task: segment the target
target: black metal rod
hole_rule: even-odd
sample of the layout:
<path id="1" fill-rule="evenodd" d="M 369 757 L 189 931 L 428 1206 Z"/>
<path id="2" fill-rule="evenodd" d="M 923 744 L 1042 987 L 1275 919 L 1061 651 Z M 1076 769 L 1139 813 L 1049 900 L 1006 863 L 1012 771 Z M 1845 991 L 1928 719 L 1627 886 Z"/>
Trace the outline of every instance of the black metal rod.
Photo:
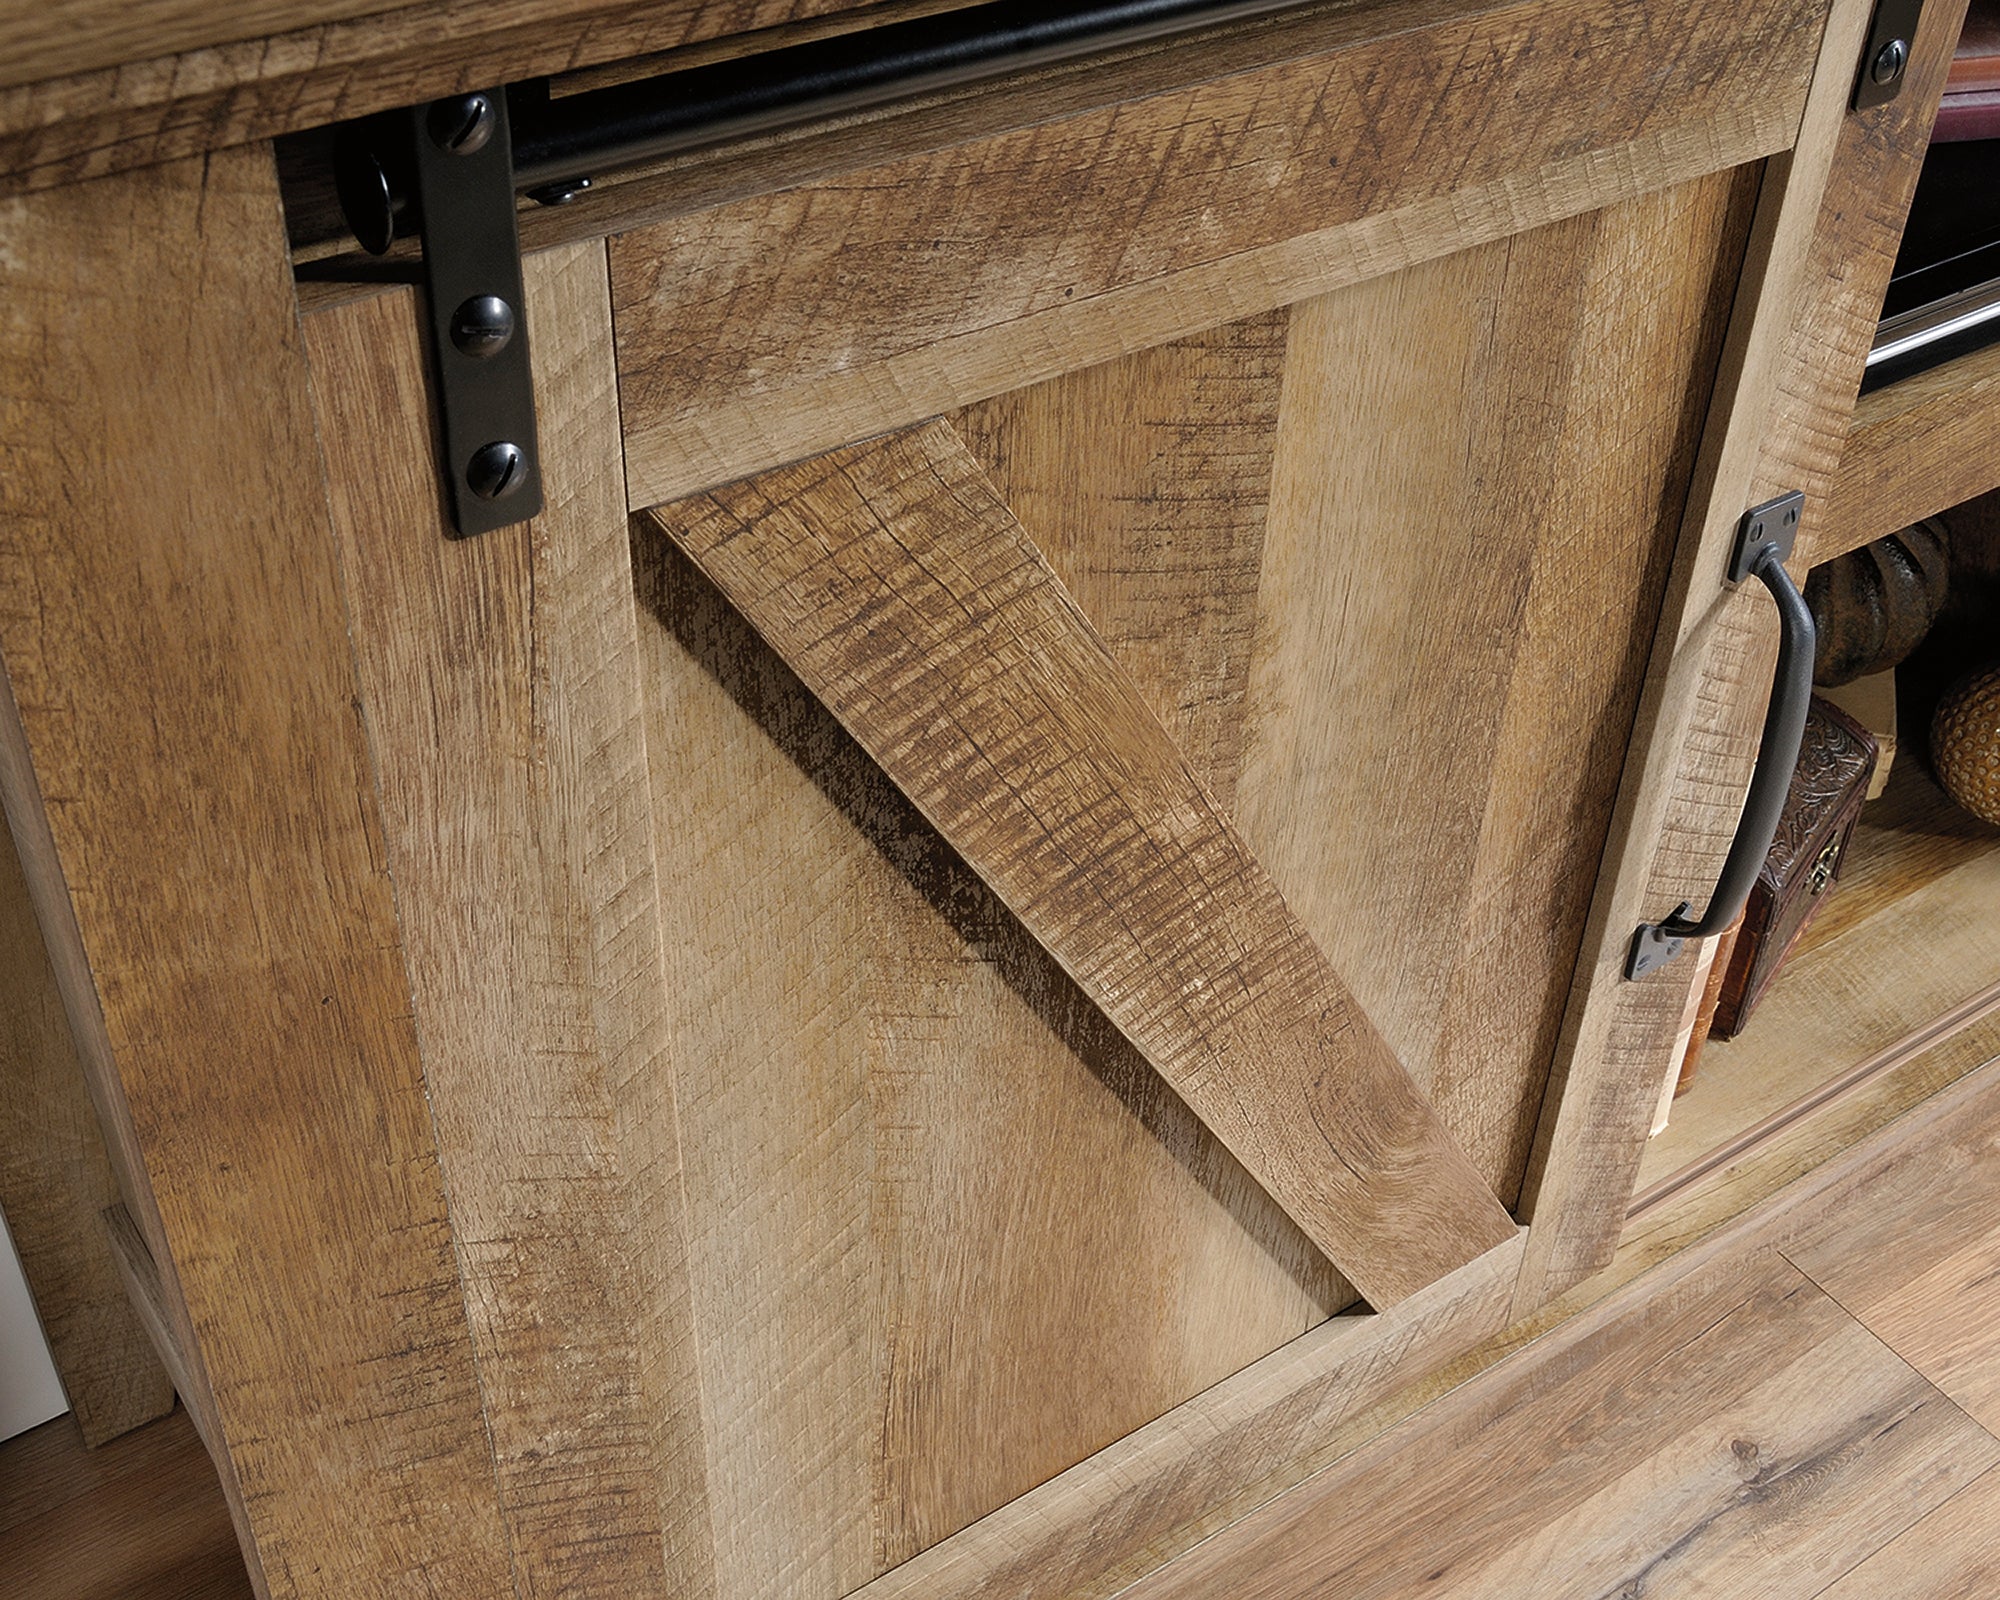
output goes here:
<path id="1" fill-rule="evenodd" d="M 567 183 L 698 147 L 998 76 L 1003 73 L 1298 6 L 1300 0 L 1101 0 L 1097 3 L 1057 4 L 1043 0 L 998 1 L 560 98 L 519 95 L 513 108 L 516 186 L 523 191 Z"/>

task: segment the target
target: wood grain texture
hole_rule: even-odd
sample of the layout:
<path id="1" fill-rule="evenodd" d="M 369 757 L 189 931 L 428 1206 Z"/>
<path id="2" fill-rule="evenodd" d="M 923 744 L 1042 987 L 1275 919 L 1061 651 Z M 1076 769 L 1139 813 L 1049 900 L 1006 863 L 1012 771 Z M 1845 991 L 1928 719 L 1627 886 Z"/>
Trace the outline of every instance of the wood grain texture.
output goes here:
<path id="1" fill-rule="evenodd" d="M 1981 858 L 2000 850 L 2000 827 L 1980 821 L 1951 801 L 1917 759 L 1898 761 L 1881 796 L 1865 806 L 1843 861 L 1838 890 L 1828 897 L 1798 941 L 1798 955 L 1842 938 L 1856 927 Z"/>
<path id="2" fill-rule="evenodd" d="M 119 1192 L 14 844 L 0 833 L 0 1202 L 64 1389 L 86 1444 L 95 1446 L 168 1412 L 174 1390 L 126 1296 L 99 1217 Z"/>
<path id="3" fill-rule="evenodd" d="M 1823 561 L 2000 487 L 2000 457 L 1989 447 L 2000 412 L 2000 347 L 1991 346 L 1871 393 L 1858 402 L 1811 550 L 1812 561 Z"/>
<path id="4" fill-rule="evenodd" d="M 0 507 L 0 640 L 20 742 L 7 752 L 9 814 L 37 827 L 41 849 L 22 851 L 45 932 L 70 915 L 76 967 L 57 960 L 76 1043 L 151 1188 L 126 1184 L 134 1216 L 174 1301 L 185 1305 L 272 1594 L 347 1594 L 385 1583 L 502 1595 L 512 1588 L 459 1277 L 454 1264 L 381 842 L 269 153 L 247 150 L 9 205 L 0 237 L 0 361 L 8 414 Z M 157 314 L 135 321 L 125 313 L 142 298 Z"/>
<path id="5" fill-rule="evenodd" d="M 1355 1422 L 1374 1403 L 1447 1361 L 1505 1321 L 1522 1248 L 1519 1236 L 1385 1313 L 1336 1318 L 871 1584 L 854 1600 L 942 1600 L 958 1596 L 997 1600 L 1055 1600 L 1108 1594 L 1314 1472 L 1357 1442 Z"/>
<path id="6" fill-rule="evenodd" d="M 417 301 L 408 293 L 312 318 L 306 329 L 368 724 L 442 1165 L 475 1318 L 473 1328 L 517 1574 L 525 1594 L 712 1594 L 713 1548 L 686 1264 L 685 1210 L 667 1016 L 629 550 L 622 499 L 603 248 L 586 244 L 533 257 L 526 272 L 547 510 L 532 522 L 473 540 L 455 540 L 439 512 Z"/>
<path id="7" fill-rule="evenodd" d="M 1555 1339 L 1486 1375 L 1128 1591 L 1137 1600 L 1228 1593 L 1246 1600 L 1338 1595 L 1347 1600 L 1410 1594 L 1595 1596 L 1646 1592 L 1807 1597 L 2000 1461 L 2000 1441 L 1988 1436 L 1773 1251 L 1691 1276 L 1599 1328 Z"/>
<path id="8" fill-rule="evenodd" d="M 1239 824 L 1287 898 L 1498 1194 L 1518 1191 L 1610 811 L 1755 188 L 1752 170 L 1723 174 L 1353 287 L 1294 308 L 1269 531 L 1264 546 Z"/>
<path id="9" fill-rule="evenodd" d="M 1245 705 L 1290 316 L 1279 310 L 994 398 L 956 414 L 952 424 L 1206 787 L 1224 807 L 1233 806 L 1241 763 Z"/>
<path id="10" fill-rule="evenodd" d="M 686 550 L 1083 988 L 1372 1303 L 1383 1308 L 1506 1239 L 1513 1225 L 1436 1119 L 955 435 L 941 423 L 661 510 L 655 523 Z"/>
<path id="11" fill-rule="evenodd" d="M 6 7 L 10 53 L 0 71 L 0 193 L 37 189 L 318 126 L 446 94 L 551 74 L 854 9 L 864 0 L 673 0 L 666 4 L 611 0 L 423 0 L 263 0 L 220 7 L 175 0 L 91 0 L 52 9 L 15 2 Z"/>
<path id="12" fill-rule="evenodd" d="M 675 546 L 635 521 L 667 952 L 689 1166 L 693 1274 L 711 1426 L 712 1490 L 730 1594 L 841 1596 L 1303 1334 L 1353 1296 L 1316 1250 Z M 1180 380 L 1192 440 L 1240 426 L 1240 360 L 1216 341 L 1100 383 L 1154 395 Z M 1208 506 L 1192 501 L 1125 512 L 1160 539 L 1162 582 L 1179 569 L 1163 552 L 1213 528 Z M 1169 683 L 1170 653 L 1137 652 L 1164 704 L 1200 704 L 1201 685 Z M 1144 422 L 1103 415 L 1092 441 L 1108 460 L 1136 459 L 1119 430 Z"/>
<path id="13" fill-rule="evenodd" d="M 249 1600 L 253 1594 L 213 1469 L 185 1412 L 175 1412 L 100 1449 L 86 1448 L 74 1419 L 65 1416 L 0 1444 L 0 1571 L 6 1571 L 10 1600 Z"/>
<path id="14" fill-rule="evenodd" d="M 2000 1334 L 1996 1333 L 2000 1296 L 2000 1132 L 1988 1119 L 1983 1140 L 1969 1137 L 1925 1162 L 1908 1162 L 1900 1182 L 1874 1207 L 1827 1213 L 1786 1245 L 1786 1255 L 1847 1310 L 1989 1430 L 2000 1432 Z"/>
<path id="15" fill-rule="evenodd" d="M 1828 189 L 1869 7 L 1860 0 L 1836 0 L 1794 150 L 1769 163 L 1694 477 L 1595 897 L 1523 1191 L 1523 1207 L 1533 1223 L 1519 1309 L 1525 1311 L 1607 1263 L 1615 1247 L 1618 1217 L 1629 1198 L 1688 992 L 1689 973 L 1674 965 L 1634 983 L 1623 977 L 1633 931 L 1684 901 L 1704 904 L 1740 813 L 1746 767 L 1733 734 L 1763 643 L 1768 601 L 1725 586 L 1727 546 L 1753 494 L 1766 440 L 1792 368 L 1791 329 L 1811 303 L 1813 235 Z"/>
<path id="16" fill-rule="evenodd" d="M 619 236 L 612 251 L 630 501 L 652 504 L 1071 370 L 1293 302 L 1339 285 L 1768 154 L 1790 142 L 1823 10 L 1810 2 L 1665 15 L 1597 0 L 1532 0 L 1094 111 L 745 200 Z M 1717 76 L 1680 48 L 1695 35 L 1733 39 Z M 1424 118 L 1381 115 L 1381 108 L 1429 105 Z M 1504 60 L 1508 95 L 1495 101 L 1492 72 Z"/>
<path id="17" fill-rule="evenodd" d="M 1886 1546 L 1850 1570 L 1820 1594 L 1819 1600 L 1878 1600 L 1892 1595 L 1900 1600 L 1980 1600 L 2000 1589 L 2000 1543 L 1992 1535 L 2000 1523 L 2000 1472 L 1989 1471 Z"/>

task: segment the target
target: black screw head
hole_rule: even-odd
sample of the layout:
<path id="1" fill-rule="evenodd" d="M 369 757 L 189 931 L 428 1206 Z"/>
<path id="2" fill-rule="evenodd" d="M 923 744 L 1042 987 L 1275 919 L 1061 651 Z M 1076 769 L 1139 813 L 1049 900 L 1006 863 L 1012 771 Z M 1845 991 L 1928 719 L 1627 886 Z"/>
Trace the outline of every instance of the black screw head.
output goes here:
<path id="1" fill-rule="evenodd" d="M 472 493 L 484 500 L 499 500 L 517 492 L 527 481 L 528 467 L 525 454 L 518 445 L 504 440 L 485 444 L 475 451 L 466 469 L 466 484 Z"/>
<path id="2" fill-rule="evenodd" d="M 567 204 L 591 188 L 592 180 L 588 176 L 564 180 L 534 187 L 525 191 L 528 198 L 545 207 L 553 207 Z"/>
<path id="3" fill-rule="evenodd" d="M 484 93 L 472 93 L 433 102 L 426 119 L 427 132 L 439 149 L 454 155 L 469 156 L 484 148 L 491 139 L 498 121 L 498 113 L 491 97 Z"/>
<path id="4" fill-rule="evenodd" d="M 380 255 L 386 252 L 395 238 L 395 203 L 393 189 L 385 163 L 375 151 L 360 144 L 352 144 L 338 152 L 335 165 L 336 191 L 346 221 L 360 245 L 371 254 Z"/>
<path id="5" fill-rule="evenodd" d="M 1896 81 L 1902 74 L 1908 61 L 1909 49 L 1908 42 L 1900 38 L 1893 38 L 1884 44 L 1875 55 L 1870 66 L 1870 76 L 1877 85 L 1886 86 Z"/>
<path id="6" fill-rule="evenodd" d="M 461 353 L 474 358 L 483 359 L 496 355 L 508 345 L 515 331 L 516 320 L 513 308 L 500 296 L 488 294 L 471 297 L 462 303 L 452 315 L 449 332 L 452 343 Z"/>

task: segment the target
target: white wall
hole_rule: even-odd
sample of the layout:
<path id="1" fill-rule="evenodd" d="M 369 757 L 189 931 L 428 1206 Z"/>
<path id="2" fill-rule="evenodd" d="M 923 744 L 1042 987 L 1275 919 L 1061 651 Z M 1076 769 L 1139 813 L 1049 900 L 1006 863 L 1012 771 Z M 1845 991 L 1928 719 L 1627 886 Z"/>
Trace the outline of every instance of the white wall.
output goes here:
<path id="1" fill-rule="evenodd" d="M 0 1215 L 0 1439 L 11 1437 L 65 1412 L 68 1406 L 24 1278 L 4 1215 Z"/>

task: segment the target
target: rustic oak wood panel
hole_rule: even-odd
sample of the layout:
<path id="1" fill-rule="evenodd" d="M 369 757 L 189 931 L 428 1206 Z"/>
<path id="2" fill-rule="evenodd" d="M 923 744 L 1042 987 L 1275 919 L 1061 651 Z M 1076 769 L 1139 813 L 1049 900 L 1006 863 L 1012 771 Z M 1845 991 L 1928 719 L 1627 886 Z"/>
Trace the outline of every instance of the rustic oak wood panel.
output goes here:
<path id="1" fill-rule="evenodd" d="M 8 57 L 0 67 L 0 193 L 39 188 L 308 128 L 445 94 L 550 74 L 857 9 L 865 0 L 685 0 L 635 5 L 631 0 L 437 0 L 399 5 L 390 0 L 257 0 L 249 5 L 205 6 L 186 0 L 87 0 L 58 7 L 37 7 L 15 0 L 7 8 Z"/>
<path id="2" fill-rule="evenodd" d="M 998 397 L 957 414 L 953 425 L 1204 784 L 1222 805 L 1232 806 L 1241 763 L 1244 711 L 1289 322 L 1279 310 Z"/>
<path id="3" fill-rule="evenodd" d="M 1824 9 L 1806 0 L 1759 8 L 1610 6 L 1599 0 L 1534 0 L 1365 43 L 744 200 L 619 236 L 612 253 L 631 503 L 653 503 L 1404 265 L 1768 154 L 1791 143 Z M 1697 34 L 1718 42 L 1699 70 L 1677 44 Z M 1508 93 L 1492 93 L 1501 61 Z"/>
<path id="4" fill-rule="evenodd" d="M 1351 288 L 1294 308 L 1269 534 L 1265 543 L 1239 823 L 1286 896 L 1497 1193 L 1511 1199 L 1522 1176 L 1615 791 L 1754 196 L 1755 168 L 1710 178 Z"/>
<path id="5" fill-rule="evenodd" d="M 1355 1422 L 1373 1403 L 1446 1361 L 1505 1322 L 1522 1247 L 1518 1237 L 1384 1313 L 1335 1319 L 867 1586 L 855 1600 L 971 1600 L 1053 1600 L 1109 1594 L 1289 1486 L 1358 1442 Z"/>
<path id="6" fill-rule="evenodd" d="M 221 1464 L 218 1473 L 228 1471 L 226 1444 L 198 1354 L 190 1351 L 179 1328 L 185 1317 L 170 1304 L 162 1276 L 126 1206 L 116 1203 L 103 1211 L 99 1226 L 109 1244 L 123 1291 L 174 1386 L 186 1396 L 182 1404 L 212 1458 Z M 243 1520 L 239 1492 L 226 1496 L 235 1518 Z"/>
<path id="7" fill-rule="evenodd" d="M 1746 1263 L 1732 1261 L 1650 1297 L 1608 1325 L 1496 1369 L 1128 1591 L 1137 1600 L 1225 1593 L 1243 1597 L 1453 1595 L 1749 1592 L 1806 1598 L 1999 1461 L 2000 1445 L 1772 1251 Z"/>
<path id="8" fill-rule="evenodd" d="M 1735 731 L 1769 691 L 1752 687 L 1769 601 L 1725 584 L 1727 548 L 1744 509 L 1755 502 L 1767 436 L 1801 376 L 1792 328 L 1814 305 L 1814 231 L 1822 214 L 1870 8 L 1863 0 L 1836 0 L 1795 150 L 1769 163 L 1640 709 L 1523 1194 L 1532 1229 L 1519 1309 L 1523 1312 L 1605 1264 L 1615 1247 L 1618 1216 L 1628 1201 L 1685 1002 L 1692 963 L 1676 964 L 1634 983 L 1623 975 L 1634 929 L 1687 901 L 1704 904 L 1739 814 L 1748 767 Z"/>
<path id="9" fill-rule="evenodd" d="M 1992 449 L 1996 419 L 2000 419 L 2000 346 L 1993 346 L 1876 391 L 1858 401 L 1823 512 L 1816 525 L 1810 560 L 1822 561 L 1986 493 L 2000 485 L 2000 453 Z"/>
<path id="10" fill-rule="evenodd" d="M 127 1186 L 138 1226 L 192 1325 L 272 1594 L 348 1595 L 390 1582 L 477 1595 L 513 1591 L 460 1283 L 452 1252 L 381 842 L 269 154 L 251 150 L 13 203 L 4 214 L 0 349 L 8 412 L 0 542 L 0 644 L 23 745 L 9 750 L 8 801 L 16 830 L 36 828 L 48 851 L 24 850 L 45 932 L 71 911 L 90 982 L 65 997 L 81 1055 L 95 1073 L 153 1187 Z"/>
<path id="11" fill-rule="evenodd" d="M 127 1300 L 100 1220 L 103 1209 L 118 1202 L 119 1192 L 13 842 L 0 833 L 0 1202 L 68 1400 L 86 1443 L 95 1446 L 171 1410 L 175 1391 Z"/>
<path id="12" fill-rule="evenodd" d="M 516 1568 L 527 1593 L 710 1595 L 713 1551 L 686 1263 L 685 1225 L 626 519 L 622 501 L 603 246 L 583 244 L 533 257 L 526 272 L 547 510 L 533 522 L 471 540 L 454 540 L 439 508 L 417 302 L 407 293 L 311 318 L 306 328 L 362 688 L 444 1177 L 476 1317 L 473 1327 Z"/>
<path id="13" fill-rule="evenodd" d="M 1327 1263 L 670 541 L 635 523 L 668 973 L 688 1165 L 691 1247 L 723 1592 L 745 1597 L 842 1595 L 1297 1337 L 1350 1297 Z"/>
<path id="14" fill-rule="evenodd" d="M 1508 1238 L 1511 1224 L 1340 983 L 955 435 L 941 423 L 661 510 L 654 518 L 697 562 L 1212 1129 L 1372 1302 L 1384 1307 Z"/>

